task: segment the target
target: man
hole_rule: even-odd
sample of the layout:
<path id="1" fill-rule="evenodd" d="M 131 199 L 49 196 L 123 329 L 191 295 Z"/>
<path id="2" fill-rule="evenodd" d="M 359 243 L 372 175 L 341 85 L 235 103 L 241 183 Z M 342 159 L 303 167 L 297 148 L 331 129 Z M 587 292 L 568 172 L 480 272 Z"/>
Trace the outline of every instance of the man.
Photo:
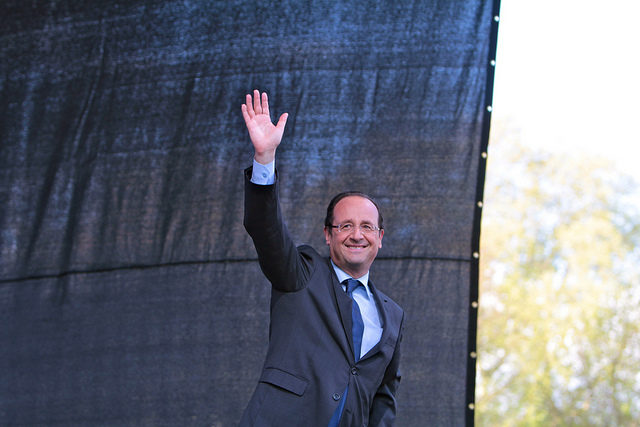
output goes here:
<path id="1" fill-rule="evenodd" d="M 272 285 L 271 298 L 269 346 L 261 377 L 241 421 L 240 426 L 388 426 L 394 424 L 396 409 L 396 393 L 400 379 L 399 360 L 404 313 L 398 305 L 377 289 L 369 279 L 369 269 L 381 246 L 384 233 L 381 215 L 377 206 L 367 195 L 353 192 L 339 194 L 329 204 L 325 221 L 324 233 L 331 259 L 325 259 L 309 246 L 296 247 L 289 236 L 280 211 L 275 170 L 275 152 L 281 141 L 288 115 L 283 113 L 276 125 L 271 122 L 267 94 L 255 90 L 253 96 L 247 93 L 242 112 L 254 149 L 254 166 L 245 170 L 245 227 L 254 241 L 261 269 Z"/>

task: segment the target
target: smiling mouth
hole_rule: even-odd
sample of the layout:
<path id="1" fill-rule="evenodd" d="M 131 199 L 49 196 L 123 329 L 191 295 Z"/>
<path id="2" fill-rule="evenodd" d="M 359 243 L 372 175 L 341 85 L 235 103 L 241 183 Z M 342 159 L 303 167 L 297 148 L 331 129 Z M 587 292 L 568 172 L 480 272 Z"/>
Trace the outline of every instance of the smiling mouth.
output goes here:
<path id="1" fill-rule="evenodd" d="M 367 246 L 359 245 L 345 245 L 348 249 L 353 250 L 361 250 L 366 249 Z"/>

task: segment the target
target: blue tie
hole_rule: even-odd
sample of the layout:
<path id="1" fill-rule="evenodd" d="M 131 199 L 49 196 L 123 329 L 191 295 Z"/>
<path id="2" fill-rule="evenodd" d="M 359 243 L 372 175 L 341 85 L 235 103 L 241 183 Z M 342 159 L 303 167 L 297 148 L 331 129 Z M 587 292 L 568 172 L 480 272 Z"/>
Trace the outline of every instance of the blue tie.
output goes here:
<path id="1" fill-rule="evenodd" d="M 364 329 L 364 325 L 359 307 L 353 296 L 353 292 L 358 286 L 362 286 L 360 282 L 354 279 L 347 279 L 346 292 L 352 299 L 352 332 L 355 361 L 359 361 L 360 356 L 362 340 Z"/>
<path id="2" fill-rule="evenodd" d="M 352 300 L 352 332 L 355 361 L 357 362 L 360 357 L 361 348 L 364 325 L 359 307 L 353 296 L 353 291 L 362 284 L 358 281 L 350 278 L 342 282 L 346 287 L 346 293 Z M 342 398 L 327 427 L 334 427 L 338 425 L 346 400 L 348 389 L 348 385 L 343 393 Z"/>

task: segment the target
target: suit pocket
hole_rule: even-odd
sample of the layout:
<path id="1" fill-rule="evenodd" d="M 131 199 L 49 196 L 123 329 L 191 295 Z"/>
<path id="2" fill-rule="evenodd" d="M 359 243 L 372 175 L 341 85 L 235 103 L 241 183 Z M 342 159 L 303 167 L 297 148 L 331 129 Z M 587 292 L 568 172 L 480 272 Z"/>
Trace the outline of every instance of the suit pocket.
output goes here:
<path id="1" fill-rule="evenodd" d="M 285 371 L 275 368 L 265 368 L 260 378 L 260 382 L 267 383 L 279 387 L 297 395 L 302 396 L 307 386 L 307 380 L 298 377 Z"/>

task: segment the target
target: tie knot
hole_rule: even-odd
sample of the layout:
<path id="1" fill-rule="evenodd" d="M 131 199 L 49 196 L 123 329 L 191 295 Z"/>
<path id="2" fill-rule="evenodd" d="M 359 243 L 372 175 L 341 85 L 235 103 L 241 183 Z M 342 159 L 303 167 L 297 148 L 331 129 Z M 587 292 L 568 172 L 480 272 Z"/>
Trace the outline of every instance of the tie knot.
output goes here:
<path id="1" fill-rule="evenodd" d="M 348 295 L 352 295 L 353 291 L 359 286 L 362 284 L 357 280 L 351 278 L 346 280 L 346 291 Z"/>

